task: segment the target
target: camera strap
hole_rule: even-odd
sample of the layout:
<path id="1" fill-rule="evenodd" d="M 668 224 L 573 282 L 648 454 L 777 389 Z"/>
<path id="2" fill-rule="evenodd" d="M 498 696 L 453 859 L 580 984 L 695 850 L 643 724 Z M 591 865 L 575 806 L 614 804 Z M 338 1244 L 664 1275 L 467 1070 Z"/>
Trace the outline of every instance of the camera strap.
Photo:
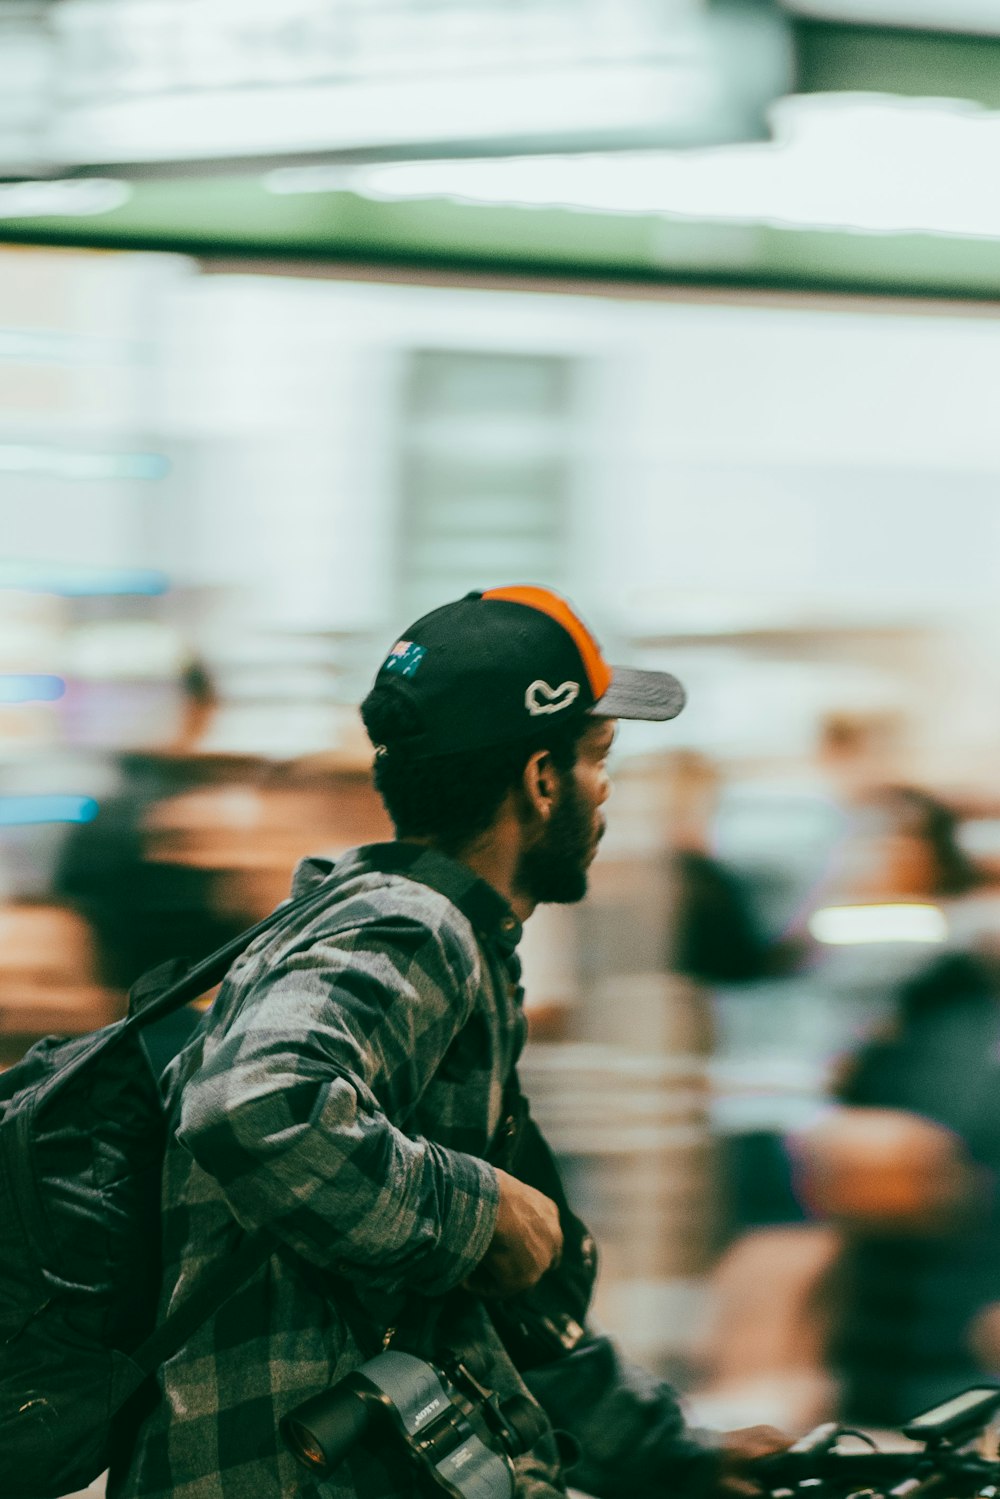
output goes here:
<path id="1" fill-rule="evenodd" d="M 487 1302 L 491 1318 L 517 1367 L 527 1369 L 572 1351 L 582 1339 L 597 1273 L 597 1251 L 592 1235 L 569 1205 L 556 1160 L 532 1116 L 514 1068 L 505 1086 L 502 1119 L 486 1159 L 549 1197 L 558 1207 L 564 1242 L 562 1256 L 531 1289 L 507 1300 Z"/>

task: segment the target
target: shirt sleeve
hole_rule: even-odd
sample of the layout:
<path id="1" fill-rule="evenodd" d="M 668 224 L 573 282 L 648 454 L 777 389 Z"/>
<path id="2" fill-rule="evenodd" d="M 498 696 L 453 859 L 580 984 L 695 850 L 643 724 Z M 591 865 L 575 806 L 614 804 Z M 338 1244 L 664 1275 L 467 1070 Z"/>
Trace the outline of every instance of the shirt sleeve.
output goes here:
<path id="1" fill-rule="evenodd" d="M 253 978 L 216 1037 L 210 1025 L 202 1066 L 184 1085 L 177 1136 L 201 1168 L 217 1181 L 238 1223 L 249 1232 L 267 1231 L 322 1268 L 348 1273 L 362 1287 L 440 1294 L 460 1283 L 485 1255 L 494 1231 L 498 1199 L 497 1173 L 478 1158 L 405 1133 L 405 1125 L 451 1041 L 471 1015 L 479 988 L 478 961 L 456 935 L 397 917 L 301 945 Z M 226 1015 L 225 990 L 217 1002 Z"/>
<path id="2" fill-rule="evenodd" d="M 569 1483 L 600 1499 L 661 1499 L 666 1492 L 680 1499 L 694 1499 L 712 1492 L 720 1472 L 720 1452 L 713 1444 L 713 1434 L 688 1429 L 677 1393 L 668 1384 L 624 1359 L 613 1340 L 591 1327 L 573 1351 L 521 1375 L 526 1385 L 544 1409 L 554 1429 L 566 1435 L 577 1450 L 576 1461 L 567 1463 Z"/>

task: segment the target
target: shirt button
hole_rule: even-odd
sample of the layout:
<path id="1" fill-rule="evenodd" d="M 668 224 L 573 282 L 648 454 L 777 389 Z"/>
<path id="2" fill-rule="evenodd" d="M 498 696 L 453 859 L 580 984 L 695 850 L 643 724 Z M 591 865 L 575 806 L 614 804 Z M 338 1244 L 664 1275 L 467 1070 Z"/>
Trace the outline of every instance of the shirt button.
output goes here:
<path id="1" fill-rule="evenodd" d="M 516 919 L 512 916 L 506 916 L 501 922 L 501 930 L 507 934 L 512 933 L 515 929 L 517 924 Z"/>

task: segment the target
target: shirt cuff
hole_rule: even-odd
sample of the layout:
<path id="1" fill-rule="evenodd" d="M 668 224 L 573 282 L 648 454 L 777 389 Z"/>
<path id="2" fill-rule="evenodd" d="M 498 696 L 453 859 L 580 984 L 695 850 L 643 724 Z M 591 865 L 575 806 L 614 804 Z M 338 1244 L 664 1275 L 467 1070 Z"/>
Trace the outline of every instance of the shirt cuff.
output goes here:
<path id="1" fill-rule="evenodd" d="M 421 1289 L 428 1295 L 441 1294 L 461 1284 L 475 1269 L 486 1254 L 494 1235 L 500 1196 L 499 1181 L 494 1167 L 478 1158 L 429 1143 L 429 1148 L 438 1160 L 447 1190 L 442 1210 L 440 1240 Z"/>

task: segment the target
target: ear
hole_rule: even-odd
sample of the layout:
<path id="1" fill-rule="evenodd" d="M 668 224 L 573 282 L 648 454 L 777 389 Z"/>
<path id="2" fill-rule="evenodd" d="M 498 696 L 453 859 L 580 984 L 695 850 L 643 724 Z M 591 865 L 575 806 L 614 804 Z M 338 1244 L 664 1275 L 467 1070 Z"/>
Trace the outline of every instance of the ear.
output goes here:
<path id="1" fill-rule="evenodd" d="M 525 766 L 522 777 L 522 789 L 528 809 L 542 822 L 547 822 L 553 812 L 559 789 L 559 774 L 548 750 L 542 749 L 532 754 Z"/>

